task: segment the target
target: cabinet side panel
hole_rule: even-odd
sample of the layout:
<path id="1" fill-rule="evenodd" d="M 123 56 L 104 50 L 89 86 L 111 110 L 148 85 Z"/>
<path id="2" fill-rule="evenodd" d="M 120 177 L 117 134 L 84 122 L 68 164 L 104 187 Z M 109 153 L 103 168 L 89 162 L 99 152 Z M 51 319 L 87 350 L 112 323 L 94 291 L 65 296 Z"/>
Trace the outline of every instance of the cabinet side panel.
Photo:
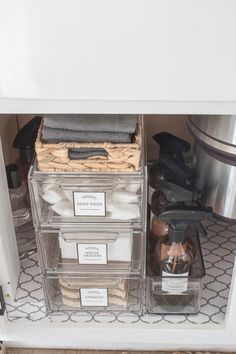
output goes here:
<path id="1" fill-rule="evenodd" d="M 17 246 L 15 233 L 12 216 L 7 184 L 1 141 L 0 139 L 0 207 L 0 282 L 3 286 L 4 296 L 6 296 L 10 299 L 13 300 L 18 281 L 20 270 L 20 265 Z"/>

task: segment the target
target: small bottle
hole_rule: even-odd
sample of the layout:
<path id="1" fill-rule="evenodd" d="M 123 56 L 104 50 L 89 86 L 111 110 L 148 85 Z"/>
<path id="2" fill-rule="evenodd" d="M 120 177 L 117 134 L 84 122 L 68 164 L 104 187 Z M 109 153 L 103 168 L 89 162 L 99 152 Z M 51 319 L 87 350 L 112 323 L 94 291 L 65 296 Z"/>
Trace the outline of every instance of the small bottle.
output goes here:
<path id="1" fill-rule="evenodd" d="M 154 272 L 160 280 L 158 283 L 157 288 L 153 283 L 153 295 L 162 310 L 161 313 L 179 313 L 190 306 L 193 306 L 194 302 L 194 296 L 188 288 L 189 276 L 192 275 L 191 268 L 195 261 L 195 257 L 197 252 L 195 245 L 189 237 L 188 239 L 188 231 L 184 232 L 175 230 L 170 225 L 168 235 L 157 243 L 155 252 L 156 260 Z"/>
<path id="2" fill-rule="evenodd" d="M 17 164 L 10 164 L 6 166 L 7 181 L 8 183 L 9 193 L 14 223 L 15 227 L 18 227 L 27 223 L 31 220 L 31 214 L 28 201 L 28 191 L 27 186 L 25 182 L 21 180 L 20 173 Z"/>
<path id="3" fill-rule="evenodd" d="M 160 219 L 158 215 L 162 214 L 170 205 L 179 207 L 182 206 L 190 206 L 188 207 L 202 206 L 201 194 L 197 191 L 184 189 L 184 188 L 169 182 L 163 181 L 159 183 L 159 189 L 155 190 L 152 195 L 151 204 L 150 221 L 150 226 L 151 230 L 155 236 L 159 238 L 167 235 L 168 231 L 168 223 Z"/>
<path id="4" fill-rule="evenodd" d="M 168 223 L 158 218 L 158 215 L 164 212 L 167 206 L 167 201 L 166 196 L 162 191 L 157 189 L 157 191 L 156 189 L 152 195 L 151 206 L 150 226 L 152 234 L 158 238 L 165 237 L 168 233 Z"/>

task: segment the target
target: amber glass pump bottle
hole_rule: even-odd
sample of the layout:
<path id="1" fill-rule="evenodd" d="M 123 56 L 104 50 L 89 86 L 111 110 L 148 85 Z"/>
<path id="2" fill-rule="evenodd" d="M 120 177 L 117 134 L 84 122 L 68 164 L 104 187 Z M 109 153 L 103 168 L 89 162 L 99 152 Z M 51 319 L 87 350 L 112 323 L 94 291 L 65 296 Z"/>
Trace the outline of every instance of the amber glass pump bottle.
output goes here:
<path id="1" fill-rule="evenodd" d="M 159 215 L 160 220 L 167 222 L 169 226 L 168 233 L 166 236 L 160 239 L 156 246 L 155 253 L 155 266 L 154 273 L 163 277 L 167 276 L 176 275 L 188 277 L 191 265 L 194 260 L 195 252 L 194 246 L 187 236 L 188 235 L 187 231 L 190 225 L 194 225 L 198 228 L 201 221 L 212 216 L 212 208 L 206 208 L 183 206 L 175 206 L 166 209 L 163 213 Z"/>

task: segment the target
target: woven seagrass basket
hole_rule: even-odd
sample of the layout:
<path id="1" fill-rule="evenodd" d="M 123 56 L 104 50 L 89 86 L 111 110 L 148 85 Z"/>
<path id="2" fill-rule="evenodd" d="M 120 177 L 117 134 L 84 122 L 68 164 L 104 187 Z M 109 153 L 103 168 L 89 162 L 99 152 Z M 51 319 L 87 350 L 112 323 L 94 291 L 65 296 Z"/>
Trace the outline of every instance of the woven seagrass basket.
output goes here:
<path id="1" fill-rule="evenodd" d="M 91 171 L 121 172 L 138 170 L 140 166 L 141 152 L 142 136 L 141 131 L 142 129 L 140 119 L 138 122 L 136 131 L 133 143 L 124 144 L 120 143 L 112 143 L 108 142 L 102 143 L 85 143 L 73 142 L 47 143 L 43 142 L 42 137 L 43 119 L 40 127 L 35 144 L 35 148 L 39 170 L 47 172 L 68 172 Z M 108 156 L 96 156 L 85 159 L 71 160 L 68 156 L 68 150 L 73 148 L 102 148 L 106 150 Z"/>

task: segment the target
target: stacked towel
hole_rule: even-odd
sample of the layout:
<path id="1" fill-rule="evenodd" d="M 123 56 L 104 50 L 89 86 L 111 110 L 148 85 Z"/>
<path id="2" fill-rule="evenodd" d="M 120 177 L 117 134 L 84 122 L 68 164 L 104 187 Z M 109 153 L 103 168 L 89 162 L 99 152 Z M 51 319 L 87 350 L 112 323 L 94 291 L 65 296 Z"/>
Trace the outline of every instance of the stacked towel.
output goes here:
<path id="1" fill-rule="evenodd" d="M 44 124 L 42 134 L 43 140 L 48 143 L 67 142 L 86 142 L 97 143 L 101 142 L 124 143 L 131 143 L 133 139 L 133 136 L 136 130 L 137 122 L 137 116 L 131 115 L 58 115 L 52 114 L 54 115 L 46 115 L 44 119 Z"/>
<path id="2" fill-rule="evenodd" d="M 68 114 L 60 115 L 52 114 L 50 115 L 46 115 L 44 119 L 44 125 L 51 128 L 62 129 L 66 129 L 78 131 L 103 132 L 121 132 L 134 133 L 136 128 L 137 117 L 133 115 L 106 115 L 96 114 L 92 115 L 90 114 L 78 115 Z"/>
<path id="3" fill-rule="evenodd" d="M 116 132 L 118 133 L 106 132 L 89 132 L 60 129 L 49 128 L 44 126 L 43 130 L 43 134 L 42 136 L 44 141 L 48 143 L 69 142 L 90 142 L 95 143 L 102 142 L 125 143 L 130 143 L 132 140 L 132 135 L 128 133 L 124 133 Z"/>
<path id="4" fill-rule="evenodd" d="M 96 156 L 97 157 L 107 157 L 108 154 L 106 150 L 102 148 L 72 148 L 68 149 L 68 156 L 71 160 L 76 159 L 84 159 Z"/>

